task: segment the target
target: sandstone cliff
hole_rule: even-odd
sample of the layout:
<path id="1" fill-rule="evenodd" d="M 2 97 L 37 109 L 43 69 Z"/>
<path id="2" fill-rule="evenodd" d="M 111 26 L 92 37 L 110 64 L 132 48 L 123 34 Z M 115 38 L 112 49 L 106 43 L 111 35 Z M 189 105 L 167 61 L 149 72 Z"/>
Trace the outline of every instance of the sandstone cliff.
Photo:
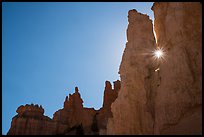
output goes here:
<path id="1" fill-rule="evenodd" d="M 123 55 L 122 60 L 119 71 L 121 79 L 121 88 L 118 97 L 111 107 L 113 114 L 113 118 L 109 120 L 108 126 L 108 130 L 107 134 L 136 134 L 134 133 L 140 134 L 144 133 L 149 134 L 153 134 L 153 119 L 151 114 L 149 111 L 147 103 L 148 101 L 148 97 L 151 93 L 147 93 L 145 86 L 145 79 L 149 79 L 153 69 L 151 65 L 151 52 L 154 48 L 155 44 L 155 41 L 153 33 L 153 26 L 151 21 L 148 16 L 137 12 L 136 10 L 130 10 L 128 14 L 128 21 L 129 23 L 127 31 L 127 38 L 128 42 L 126 43 L 126 47 Z"/>
<path id="2" fill-rule="evenodd" d="M 167 53 L 166 61 L 160 64 L 160 69 L 161 83 L 157 91 L 156 90 L 157 95 L 155 98 L 155 117 L 155 134 L 201 134 L 202 122 L 202 54 L 202 7 L 201 3 L 155 3 L 152 8 L 154 12 L 155 20 L 155 29 L 157 36 L 158 45 L 164 47 Z"/>
<path id="3" fill-rule="evenodd" d="M 127 31 L 127 37 L 128 41 L 124 52 L 120 68 L 121 84 L 121 88 L 118 97 L 111 107 L 113 114 L 113 118 L 109 119 L 107 127 L 107 134 L 202 134 L 202 73 L 202 38 L 202 5 L 199 3 L 162 3 L 154 3 L 152 8 L 155 17 L 154 26 L 157 38 L 157 42 L 156 46 L 153 36 L 152 29 L 152 24 L 148 17 L 139 13 L 135 10 L 130 10 L 128 16 L 129 25 Z M 159 60 L 151 60 L 148 55 L 150 50 L 153 46 L 163 48 L 165 53 L 164 59 Z M 159 66 L 159 71 L 153 71 L 158 68 Z"/>

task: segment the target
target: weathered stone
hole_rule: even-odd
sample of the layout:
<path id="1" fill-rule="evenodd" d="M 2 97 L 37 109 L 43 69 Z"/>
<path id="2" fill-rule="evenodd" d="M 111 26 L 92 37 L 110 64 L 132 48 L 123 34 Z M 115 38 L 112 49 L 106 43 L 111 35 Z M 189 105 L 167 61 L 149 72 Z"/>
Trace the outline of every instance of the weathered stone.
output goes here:
<path id="1" fill-rule="evenodd" d="M 108 118 L 111 118 L 112 116 L 111 108 L 111 104 L 114 102 L 118 95 L 118 93 L 120 89 L 120 81 L 118 80 L 113 82 L 114 84 L 114 89 L 112 89 L 112 86 L 110 82 L 108 81 L 105 82 L 104 99 L 103 103 L 103 107 L 99 110 L 97 117 L 98 124 L 99 130 L 99 134 L 106 134 L 106 128 L 108 120 Z"/>
<path id="2" fill-rule="evenodd" d="M 155 31 L 157 35 L 157 44 L 162 47 L 166 50 L 166 54 L 165 61 L 160 63 L 160 72 L 161 82 L 156 92 L 157 96 L 155 98 L 155 123 L 154 134 L 202 134 L 202 66 L 202 4 L 198 2 L 184 3 L 179 2 L 175 3 L 174 2 L 166 3 L 160 3 L 154 3 L 152 10 L 154 11 L 155 21 Z"/>
<path id="3" fill-rule="evenodd" d="M 91 108 L 84 108 L 78 87 L 75 88 L 75 93 L 66 96 L 63 108 L 54 113 L 53 119 L 43 115 L 45 110 L 40 106 L 32 104 L 19 107 L 16 111 L 18 114 L 13 117 L 10 130 L 7 135 L 39 135 L 43 134 L 58 135 L 62 134 L 65 135 L 88 134 L 92 135 L 105 134 L 202 134 L 202 44 L 202 3 L 184 3 L 180 2 L 174 3 L 158 2 L 153 5 L 152 9 L 155 17 L 154 23 L 154 27 L 157 39 L 154 38 L 153 31 L 153 26 L 152 22 L 147 15 L 143 15 L 135 10 L 128 11 L 128 18 L 127 41 L 119 71 L 121 82 L 118 80 L 114 82 L 114 89 L 109 81 L 105 82 L 104 98 L 103 106 L 98 110 Z M 155 60 L 152 53 L 158 46 L 164 50 L 164 59 L 160 58 Z"/>
<path id="4" fill-rule="evenodd" d="M 55 131 L 56 123 L 55 123 L 48 117 L 43 115 L 44 111 L 44 110 L 41 105 L 40 107 L 37 105 L 34 106 L 33 104 L 29 105 L 27 103 L 27 105 L 19 107 L 16 112 L 19 113 L 14 117 L 13 117 L 10 130 L 9 129 L 8 135 L 50 135 L 55 134 Z"/>
<path id="5" fill-rule="evenodd" d="M 92 119 L 95 113 L 96 113 L 94 109 L 90 108 L 84 108 L 83 105 L 83 101 L 79 92 L 78 87 L 75 87 L 75 93 L 69 95 L 69 100 L 67 96 L 64 103 L 64 108 L 59 110 L 58 111 L 54 113 L 53 119 L 54 121 L 68 125 L 68 126 L 70 129 L 76 126 L 82 125 L 82 126 L 84 130 L 84 134 L 88 134 L 91 132 L 90 129 L 92 123 Z M 68 134 L 70 133 L 66 133 L 64 134 Z"/>
<path id="6" fill-rule="evenodd" d="M 114 85 L 117 88 L 112 90 L 110 82 L 106 81 L 106 84 L 104 94 L 104 103 L 103 107 L 99 110 L 95 110 L 94 108 L 83 108 L 83 101 L 79 92 L 78 87 L 75 87 L 75 93 L 69 95 L 65 97 L 64 105 L 63 108 L 55 112 L 52 120 L 48 117 L 43 115 L 44 114 L 44 110 L 40 104 L 40 106 L 32 104 L 30 105 L 26 104 L 25 106 L 21 105 L 16 111 L 18 114 L 12 119 L 11 128 L 7 134 L 10 135 L 84 135 L 82 134 L 89 135 L 95 135 L 99 134 L 100 129 L 98 128 L 102 128 L 105 130 L 108 118 L 111 114 L 110 106 L 113 101 L 117 98 L 117 94 L 120 87 L 120 81 L 116 81 Z M 102 126 L 98 123 L 103 123 L 103 126 Z M 98 113 L 100 115 L 98 118 Z"/>
<path id="7" fill-rule="evenodd" d="M 147 102 L 147 98 L 148 94 L 145 88 L 145 78 L 147 78 L 153 69 L 150 64 L 151 64 L 151 56 L 150 51 L 154 50 L 155 43 L 155 39 L 154 39 L 152 22 L 147 15 L 142 15 L 144 14 L 139 13 L 135 10 L 130 10 L 128 13 L 128 19 L 129 23 L 127 31 L 127 39 L 128 41 L 123 55 L 122 60 L 119 71 L 121 79 L 121 88 L 118 97 L 112 105 L 111 109 L 113 113 L 113 118 L 109 119 L 107 129 L 108 130 L 107 134 L 153 134 L 153 119 L 151 115 L 148 111 Z"/>
<path id="8" fill-rule="evenodd" d="M 152 30 L 152 26 L 151 22 L 146 15 L 143 15 L 134 10 L 129 11 L 128 19 L 129 23 L 127 33 L 127 37 L 128 41 L 124 52 L 119 72 L 121 77 L 121 88 L 118 97 L 111 107 L 114 117 L 109 119 L 107 127 L 107 134 L 202 134 L 202 75 L 202 38 L 202 3 L 183 3 L 179 2 L 175 3 L 168 3 L 162 2 L 160 3 L 154 3 L 152 8 L 155 16 L 154 26 L 157 38 L 157 46 L 163 48 L 165 53 L 164 60 L 151 60 L 148 55 L 152 47 L 156 48 Z M 153 71 L 158 68 L 159 66 L 159 71 Z"/>

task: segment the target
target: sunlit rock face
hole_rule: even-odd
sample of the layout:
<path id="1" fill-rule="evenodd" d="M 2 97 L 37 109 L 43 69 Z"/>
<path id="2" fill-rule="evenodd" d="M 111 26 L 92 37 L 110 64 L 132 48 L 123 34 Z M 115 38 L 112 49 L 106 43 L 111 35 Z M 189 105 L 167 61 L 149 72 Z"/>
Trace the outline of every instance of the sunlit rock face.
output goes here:
<path id="1" fill-rule="evenodd" d="M 156 92 L 155 101 L 155 123 L 154 134 L 201 134 L 202 132 L 202 87 L 202 7 L 201 3 L 173 3 L 162 3 L 154 3 L 152 10 L 154 11 L 155 21 L 155 31 L 157 35 L 157 39 L 158 45 L 162 47 L 166 50 L 166 54 L 165 61 L 160 63 L 160 72 L 161 82 Z"/>
<path id="2" fill-rule="evenodd" d="M 107 127 L 107 134 L 153 134 L 153 117 L 150 111 L 148 101 L 150 101 L 151 91 L 145 87 L 145 84 L 148 79 L 151 79 L 151 74 L 154 70 L 153 66 L 151 63 L 152 57 L 151 52 L 155 46 L 155 41 L 153 33 L 153 27 L 152 22 L 147 15 L 142 15 L 144 14 L 139 13 L 135 10 L 130 10 L 128 13 L 128 21 L 129 23 L 127 31 L 127 41 L 125 50 L 123 55 L 122 60 L 119 71 L 121 79 L 121 88 L 119 92 L 118 98 L 113 102 L 111 107 L 113 114 L 113 118 L 109 119 Z M 150 86 L 147 88 L 151 88 Z"/>
<path id="3" fill-rule="evenodd" d="M 202 5 L 199 3 L 162 3 L 154 3 L 152 9 L 154 12 L 155 20 L 154 25 L 157 38 L 157 46 L 162 47 L 165 51 L 165 56 L 164 60 L 160 60 L 154 61 L 148 58 L 147 54 L 141 54 L 150 49 L 155 43 L 152 32 L 152 25 L 147 16 L 139 14 L 134 10 L 129 11 L 128 17 L 129 23 L 127 33 L 127 42 L 120 67 L 121 87 L 118 97 L 115 102 L 110 106 L 113 113 L 113 118 L 108 119 L 107 134 L 202 134 L 202 84 L 202 38 Z M 159 71 L 153 71 L 158 68 L 159 66 Z"/>

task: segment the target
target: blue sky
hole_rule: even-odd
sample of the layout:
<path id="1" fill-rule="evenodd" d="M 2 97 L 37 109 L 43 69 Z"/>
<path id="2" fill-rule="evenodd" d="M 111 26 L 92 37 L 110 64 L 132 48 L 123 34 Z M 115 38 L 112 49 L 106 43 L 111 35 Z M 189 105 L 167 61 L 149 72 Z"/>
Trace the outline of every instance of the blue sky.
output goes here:
<path id="1" fill-rule="evenodd" d="M 16 115 L 16 110 L 18 106 L 32 103 L 42 105 L 45 110 L 45 114 L 52 119 L 54 112 L 63 107 L 63 103 L 66 95 L 74 92 L 75 86 L 78 86 L 85 107 L 93 107 L 98 110 L 102 105 L 105 82 L 107 80 L 112 82 L 119 79 L 118 71 L 126 41 L 126 31 L 128 23 L 127 15 L 130 9 L 135 9 L 140 12 L 149 15 L 153 20 L 153 13 L 151 10 L 152 2 L 130 2 L 98 3 L 100 2 L 92 3 L 88 2 L 84 3 L 80 2 L 75 3 L 71 2 L 63 3 L 42 3 L 44 2 L 36 3 L 10 3 L 3 2 L 2 5 L 2 134 L 6 134 L 10 127 L 12 117 Z M 64 90 L 68 87 L 68 91 Z"/>

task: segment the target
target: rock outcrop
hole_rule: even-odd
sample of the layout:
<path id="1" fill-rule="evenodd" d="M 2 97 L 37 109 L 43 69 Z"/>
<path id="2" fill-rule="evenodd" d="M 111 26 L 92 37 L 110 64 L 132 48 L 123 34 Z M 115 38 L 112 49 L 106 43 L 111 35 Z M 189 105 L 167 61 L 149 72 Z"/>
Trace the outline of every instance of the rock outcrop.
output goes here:
<path id="1" fill-rule="evenodd" d="M 148 110 L 148 105 L 147 105 L 149 93 L 146 90 L 145 85 L 146 79 L 150 78 L 150 74 L 152 73 L 153 69 L 151 65 L 151 52 L 154 48 L 155 44 L 155 41 L 153 33 L 153 27 L 152 22 L 147 15 L 142 15 L 144 14 L 139 13 L 135 10 L 130 10 L 128 14 L 128 21 L 129 23 L 127 31 L 127 40 L 126 47 L 122 59 L 119 72 L 121 79 L 121 88 L 119 92 L 118 98 L 112 104 L 111 109 L 113 113 L 113 118 L 109 120 L 108 125 L 108 129 L 107 134 L 144 134 L 142 133 L 149 134 L 153 134 L 153 119 L 151 114 Z"/>
<path id="2" fill-rule="evenodd" d="M 49 117 L 43 115 L 44 113 L 44 109 L 40 106 L 31 104 L 31 105 L 20 106 L 16 111 L 18 114 L 14 117 L 12 119 L 11 127 L 7 134 L 10 135 L 45 135 L 54 134 L 55 132 L 56 131 L 52 129 L 55 129 L 56 125 Z"/>
<path id="3" fill-rule="evenodd" d="M 20 106 L 16 111 L 17 115 L 13 117 L 10 130 L 7 134 L 10 135 L 92 135 L 96 134 L 105 133 L 108 119 L 113 115 L 110 108 L 112 102 L 117 98 L 118 92 L 120 88 L 120 81 L 118 80 L 114 82 L 114 89 L 112 89 L 110 81 L 106 81 L 105 89 L 104 94 L 104 101 L 102 109 L 96 110 L 93 108 L 83 108 L 83 101 L 79 92 L 78 87 L 75 87 L 75 93 L 71 94 L 65 98 L 64 104 L 63 108 L 57 111 L 53 115 L 53 119 L 50 118 L 44 115 L 44 110 L 40 104 L 40 106 L 31 104 L 31 105 Z"/>
<path id="4" fill-rule="evenodd" d="M 152 29 L 152 24 L 148 17 L 139 13 L 135 10 L 130 10 L 128 16 L 129 25 L 127 31 L 127 37 L 128 41 L 124 52 L 119 72 L 121 77 L 121 88 L 118 97 L 111 106 L 113 117 L 108 120 L 107 130 L 107 134 L 202 134 L 202 52 L 202 38 L 202 7 L 201 3 L 168 3 L 162 2 L 160 3 L 154 3 L 152 9 L 154 12 L 155 19 L 154 24 L 157 40 L 156 47 Z M 152 60 L 149 57 L 149 49 L 159 47 L 164 50 L 164 59 Z"/>
<path id="5" fill-rule="evenodd" d="M 98 127 L 100 130 L 99 129 L 99 134 L 103 134 L 102 135 L 106 134 L 106 126 L 108 121 L 109 120 L 107 119 L 112 117 L 111 106 L 112 102 L 114 102 L 118 95 L 118 94 L 120 87 L 120 81 L 118 80 L 114 82 L 114 87 L 112 90 L 112 86 L 110 82 L 108 81 L 107 80 L 105 84 L 104 97 L 103 106 L 98 112 L 97 116 L 96 116 L 98 123 Z"/>
<path id="6" fill-rule="evenodd" d="M 65 99 L 63 108 L 54 113 L 53 119 L 43 115 L 45 110 L 40 106 L 31 104 L 31 105 L 20 106 L 17 110 L 17 115 L 13 117 L 10 130 L 7 135 L 14 135 L 27 134 L 32 135 L 37 134 L 66 135 L 87 134 L 91 135 L 106 134 L 202 134 L 202 42 L 202 3 L 187 3 L 178 2 L 174 3 L 168 2 L 155 2 L 152 8 L 155 17 L 154 24 L 154 29 L 156 33 L 156 40 L 153 33 L 153 24 L 149 17 L 134 10 L 128 11 L 128 18 L 127 41 L 119 71 L 121 81 L 115 81 L 113 89 L 110 82 L 106 81 L 105 85 L 103 106 L 98 110 L 83 107 L 83 101 L 76 86 L 75 93 L 69 95 Z M 152 52 L 158 47 L 163 49 L 164 56 L 160 58 L 155 58 Z"/>
<path id="7" fill-rule="evenodd" d="M 82 133 L 87 134 L 92 134 L 91 127 L 93 120 L 93 118 L 96 113 L 96 111 L 92 108 L 84 108 L 82 102 L 83 104 L 83 100 L 82 100 L 79 92 L 77 87 L 75 88 L 75 92 L 73 95 L 69 94 L 69 99 L 67 96 L 65 100 L 63 109 L 61 109 L 54 113 L 53 119 L 55 122 L 62 123 L 68 126 L 68 127 L 64 134 L 70 134 L 68 133 L 69 129 L 70 129 L 74 127 L 80 127 L 85 131 Z"/>
<path id="8" fill-rule="evenodd" d="M 157 39 L 158 45 L 163 47 L 166 51 L 166 61 L 160 64 L 160 71 L 161 83 L 159 87 L 156 92 L 158 94 L 155 98 L 155 134 L 202 134 L 202 66 L 202 4 L 197 2 L 176 3 L 160 3 L 155 3 L 152 8 L 154 12 L 155 20 L 155 31 L 157 35 Z"/>

